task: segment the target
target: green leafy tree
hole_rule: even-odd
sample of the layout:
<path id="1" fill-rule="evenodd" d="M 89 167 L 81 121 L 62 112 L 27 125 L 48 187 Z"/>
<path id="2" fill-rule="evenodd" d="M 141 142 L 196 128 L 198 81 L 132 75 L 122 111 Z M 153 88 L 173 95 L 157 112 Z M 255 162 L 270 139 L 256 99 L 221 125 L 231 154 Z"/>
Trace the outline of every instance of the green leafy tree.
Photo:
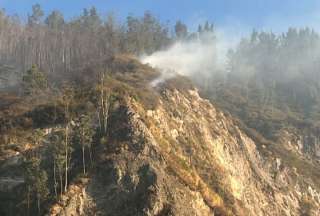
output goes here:
<path id="1" fill-rule="evenodd" d="M 65 150 L 65 137 L 64 130 L 61 130 L 51 133 L 50 137 L 50 141 L 49 152 L 51 156 L 52 160 L 53 170 L 54 190 L 56 198 L 58 197 L 58 188 L 60 188 L 60 195 L 62 195 L 64 188 L 64 180 L 63 182 L 64 176 L 64 168 L 66 163 Z M 68 152 L 72 152 L 70 148 Z"/>
<path id="2" fill-rule="evenodd" d="M 32 94 L 38 92 L 47 88 L 48 84 L 47 78 L 44 72 L 40 71 L 36 65 L 32 65 L 31 69 L 26 72 L 22 79 L 23 86 L 25 93 L 30 94 Z"/>
<path id="3" fill-rule="evenodd" d="M 105 88 L 105 75 L 103 72 L 100 77 L 100 84 L 98 87 L 99 94 L 98 109 L 98 117 L 100 130 L 100 134 L 102 135 L 106 135 L 107 133 L 108 120 L 109 116 L 110 102 L 110 93 L 109 89 Z"/>
<path id="4" fill-rule="evenodd" d="M 81 17 L 80 18 L 83 25 L 83 27 L 84 27 L 91 30 L 92 31 L 94 31 L 98 29 L 102 22 L 95 7 L 91 7 L 90 9 L 85 8 Z"/>
<path id="5" fill-rule="evenodd" d="M 159 22 L 150 12 L 146 11 L 143 17 L 138 18 L 131 16 L 127 16 L 127 26 L 126 39 L 125 44 L 126 42 L 127 50 L 131 53 L 138 54 L 146 54 L 144 53 L 150 54 L 157 50 L 163 48 L 163 46 L 167 45 L 168 41 L 168 29 Z"/>
<path id="6" fill-rule="evenodd" d="M 28 155 L 24 160 L 23 166 L 24 168 L 24 176 L 25 182 L 27 189 L 27 203 L 28 215 L 30 210 L 30 200 L 35 198 L 38 212 L 39 216 L 41 213 L 41 202 L 45 200 L 49 194 L 49 191 L 47 185 L 47 174 L 45 170 L 41 168 L 41 158 L 37 152 L 33 152 L 34 155 Z M 33 134 L 32 141 L 35 146 L 39 146 L 43 140 L 43 134 L 41 130 L 36 130 Z"/>
<path id="7" fill-rule="evenodd" d="M 71 106 L 74 98 L 74 89 L 70 86 L 66 85 L 63 87 L 63 91 L 61 99 L 61 103 L 63 104 L 64 108 L 64 112 L 66 124 L 65 123 L 64 134 L 64 149 L 65 155 L 64 153 L 65 161 L 65 180 L 64 189 L 65 193 L 67 191 L 68 181 L 68 177 L 69 165 L 71 161 L 71 157 L 72 149 L 70 141 L 70 134 L 71 126 L 70 124 L 72 120 L 72 113 L 70 109 Z"/>
<path id="8" fill-rule="evenodd" d="M 93 139 L 94 132 L 94 128 L 92 126 L 92 118 L 88 115 L 82 115 L 79 120 L 75 128 L 74 133 L 74 141 L 81 147 L 82 153 L 82 160 L 83 170 L 83 174 L 86 174 L 86 169 L 85 150 L 88 149 L 89 151 L 90 157 L 91 159 L 91 146 Z"/>
<path id="9" fill-rule="evenodd" d="M 188 31 L 187 26 L 180 21 L 177 21 L 175 25 L 175 33 L 178 39 L 183 39 L 187 37 L 188 33 Z"/>
<path id="10" fill-rule="evenodd" d="M 41 4 L 36 4 L 32 6 L 32 14 L 28 16 L 28 22 L 29 26 L 32 26 L 37 25 L 41 23 L 41 20 L 44 15 L 44 13 L 40 5 Z"/>
<path id="11" fill-rule="evenodd" d="M 32 196 L 36 199 L 36 203 L 39 216 L 41 213 L 41 202 L 45 200 L 48 196 L 49 192 L 47 185 L 47 180 L 48 180 L 46 171 L 41 168 L 40 165 L 41 161 L 39 158 L 35 157 L 31 157 L 31 158 L 26 159 L 24 163 L 25 171 L 24 175 L 25 177 L 25 182 L 27 186 L 28 195 L 28 212 L 29 210 L 30 196 Z"/>
<path id="12" fill-rule="evenodd" d="M 50 27 L 52 29 L 60 29 L 64 24 L 65 23 L 63 15 L 62 16 L 61 12 L 58 11 L 54 11 L 46 18 L 45 22 L 49 28 Z"/>

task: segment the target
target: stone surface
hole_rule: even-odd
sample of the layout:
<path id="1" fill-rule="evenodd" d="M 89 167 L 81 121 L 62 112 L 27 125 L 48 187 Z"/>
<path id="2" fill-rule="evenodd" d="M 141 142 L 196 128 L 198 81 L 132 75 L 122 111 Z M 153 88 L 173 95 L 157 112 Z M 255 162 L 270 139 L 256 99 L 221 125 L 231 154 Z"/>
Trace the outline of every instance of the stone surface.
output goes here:
<path id="1" fill-rule="evenodd" d="M 200 97 L 196 90 L 183 94 L 176 90 L 166 90 L 159 105 L 156 110 L 145 110 L 140 103 L 131 98 L 127 98 L 126 104 L 119 107 L 109 121 L 110 127 L 110 137 L 108 143 L 98 147 L 99 156 L 97 170 L 90 176 L 90 180 L 81 188 L 69 188 L 69 196 L 57 211 L 57 206 L 52 207 L 51 215 L 149 215 L 177 215 L 181 216 L 231 215 L 274 215 L 300 215 L 303 197 L 308 197 L 316 207 L 310 214 L 319 215 L 319 191 L 301 179 L 296 168 L 286 166 L 279 157 L 264 158 L 257 149 L 255 142 L 251 139 L 228 117 L 218 110 L 210 103 Z"/>

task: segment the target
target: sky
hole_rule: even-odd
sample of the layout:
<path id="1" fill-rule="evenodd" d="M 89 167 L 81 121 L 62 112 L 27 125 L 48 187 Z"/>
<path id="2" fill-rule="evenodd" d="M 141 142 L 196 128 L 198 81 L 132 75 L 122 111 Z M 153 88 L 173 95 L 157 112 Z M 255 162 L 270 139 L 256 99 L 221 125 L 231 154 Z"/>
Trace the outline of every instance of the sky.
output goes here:
<path id="1" fill-rule="evenodd" d="M 105 15 L 109 12 L 113 12 L 119 19 L 124 19 L 129 14 L 141 16 L 147 10 L 151 11 L 155 16 L 165 23 L 169 21 L 171 25 L 177 20 L 181 20 L 186 23 L 189 27 L 195 29 L 198 24 L 208 20 L 212 22 L 217 26 L 222 26 L 231 32 L 235 32 L 239 30 L 246 31 L 254 28 L 260 30 L 262 29 L 277 32 L 281 32 L 291 26 L 301 27 L 308 26 L 320 30 L 320 0 L 0 0 L 0 8 L 4 8 L 8 14 L 16 14 L 23 18 L 27 18 L 27 14 L 31 12 L 31 5 L 38 3 L 41 5 L 46 13 L 55 9 L 57 9 L 64 13 L 65 17 L 70 18 L 74 17 L 80 14 L 83 8 L 95 6 L 101 15 Z"/>

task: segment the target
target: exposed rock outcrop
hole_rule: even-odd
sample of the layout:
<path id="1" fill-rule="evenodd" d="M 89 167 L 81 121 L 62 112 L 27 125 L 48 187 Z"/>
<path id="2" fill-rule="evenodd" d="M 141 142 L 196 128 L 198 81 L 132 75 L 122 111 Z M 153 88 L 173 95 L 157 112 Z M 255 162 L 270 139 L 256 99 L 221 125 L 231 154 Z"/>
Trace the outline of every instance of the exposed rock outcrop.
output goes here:
<path id="1" fill-rule="evenodd" d="M 100 145 L 98 150 L 99 156 L 98 166 L 90 181 L 80 193 L 82 198 L 73 209 L 80 209 L 79 205 L 87 207 L 81 212 L 85 215 L 202 215 L 300 215 L 306 198 L 316 206 L 307 213 L 319 216 L 319 194 L 316 189 L 302 181 L 296 170 L 283 164 L 281 158 L 264 159 L 259 153 L 253 141 L 239 129 L 232 119 L 216 109 L 211 103 L 199 97 L 198 93 L 194 89 L 187 92 L 165 89 L 162 93 L 160 104 L 155 110 L 145 110 L 142 104 L 131 98 L 127 98 L 125 104 L 121 106 L 111 115 L 109 123 L 110 136 L 106 142 Z M 65 208 L 69 209 L 76 204 L 67 204 Z"/>

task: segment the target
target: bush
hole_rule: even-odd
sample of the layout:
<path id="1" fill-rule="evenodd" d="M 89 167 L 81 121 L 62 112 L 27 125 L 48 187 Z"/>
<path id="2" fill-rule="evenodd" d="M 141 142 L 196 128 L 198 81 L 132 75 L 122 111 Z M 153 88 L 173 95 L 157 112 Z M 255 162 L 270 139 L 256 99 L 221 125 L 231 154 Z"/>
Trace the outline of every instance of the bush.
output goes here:
<path id="1" fill-rule="evenodd" d="M 308 216 L 312 215 L 312 213 L 315 207 L 314 203 L 309 198 L 305 197 L 303 197 L 300 203 L 300 210 L 301 216 Z"/>

